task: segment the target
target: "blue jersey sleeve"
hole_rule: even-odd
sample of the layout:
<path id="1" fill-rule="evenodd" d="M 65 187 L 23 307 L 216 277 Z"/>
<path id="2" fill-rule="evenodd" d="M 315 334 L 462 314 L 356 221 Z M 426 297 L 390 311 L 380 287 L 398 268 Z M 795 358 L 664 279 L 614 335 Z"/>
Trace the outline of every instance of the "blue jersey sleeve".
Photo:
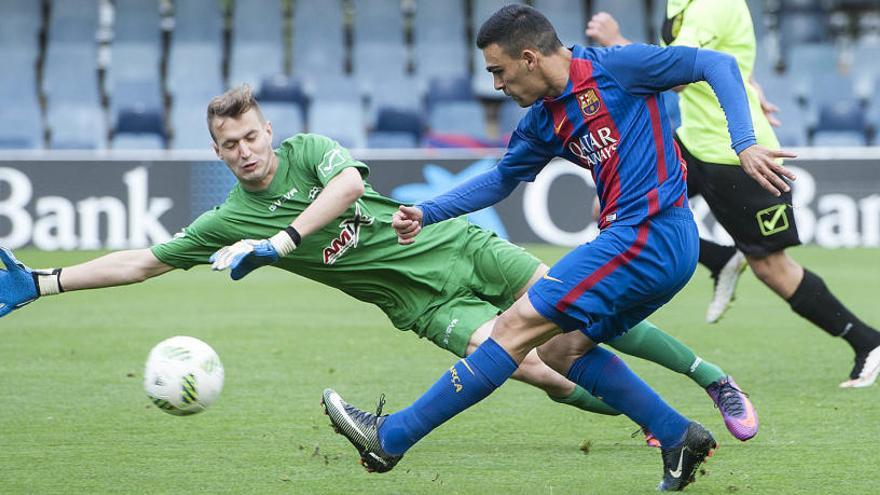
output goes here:
<path id="1" fill-rule="evenodd" d="M 496 203 L 509 196 L 521 181 L 533 181 L 542 168 L 555 156 L 549 145 L 542 143 L 533 130 L 535 110 L 530 110 L 521 120 L 511 138 L 504 156 L 494 168 L 470 179 L 439 196 L 417 205 L 423 211 L 423 225 L 427 225 L 483 209 Z"/>
<path id="2" fill-rule="evenodd" d="M 726 116 L 733 149 L 738 153 L 756 143 L 747 96 L 741 74 L 735 60 L 732 56 L 710 50 L 679 46 L 663 48 L 651 45 L 634 44 L 625 46 L 596 50 L 597 60 L 625 90 L 634 95 L 648 95 L 695 82 L 706 81 L 712 88 Z"/>
<path id="3" fill-rule="evenodd" d="M 516 187 L 520 183 L 516 179 L 503 175 L 497 166 L 488 171 L 473 177 L 443 194 L 432 199 L 416 205 L 422 210 L 423 216 L 422 222 L 424 226 L 477 211 L 492 205 L 507 197 Z"/>
<path id="4" fill-rule="evenodd" d="M 654 45 L 632 44 L 602 49 L 595 49 L 597 60 L 626 91 L 632 94 L 645 96 L 664 91 L 685 84 L 693 83 L 693 69 L 698 48 L 688 47 L 672 47 L 664 48 Z"/>

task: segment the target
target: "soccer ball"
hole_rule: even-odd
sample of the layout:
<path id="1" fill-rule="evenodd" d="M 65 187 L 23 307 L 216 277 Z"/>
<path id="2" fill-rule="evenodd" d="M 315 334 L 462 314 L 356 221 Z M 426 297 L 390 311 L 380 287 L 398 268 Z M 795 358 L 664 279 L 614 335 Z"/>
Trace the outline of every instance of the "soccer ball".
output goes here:
<path id="1" fill-rule="evenodd" d="M 144 376 L 144 388 L 151 401 L 162 410 L 170 414 L 180 416 L 196 414 L 207 408 L 219 397 L 224 381 L 224 369 L 216 352 L 207 344 L 193 337 L 175 336 L 159 343 L 151 351 L 147 359 Z"/>

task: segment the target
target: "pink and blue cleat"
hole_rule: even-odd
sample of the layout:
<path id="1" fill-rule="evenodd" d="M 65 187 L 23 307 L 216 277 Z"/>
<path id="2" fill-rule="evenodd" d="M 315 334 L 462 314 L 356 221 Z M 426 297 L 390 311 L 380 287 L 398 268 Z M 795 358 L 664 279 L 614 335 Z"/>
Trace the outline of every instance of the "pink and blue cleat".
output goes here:
<path id="1" fill-rule="evenodd" d="M 707 392 L 722 414 L 726 427 L 734 437 L 742 441 L 749 440 L 757 434 L 759 425 L 758 417 L 752 404 L 748 397 L 737 385 L 731 376 L 727 376 L 706 387 Z"/>

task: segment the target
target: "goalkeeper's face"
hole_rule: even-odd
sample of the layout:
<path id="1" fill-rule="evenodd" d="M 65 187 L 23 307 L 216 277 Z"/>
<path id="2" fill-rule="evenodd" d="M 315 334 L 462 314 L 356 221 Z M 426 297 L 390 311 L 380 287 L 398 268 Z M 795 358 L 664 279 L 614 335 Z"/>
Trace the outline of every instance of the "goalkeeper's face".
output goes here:
<path id="1" fill-rule="evenodd" d="M 265 189 L 271 182 L 277 167 L 277 160 L 272 149 L 272 132 L 271 123 L 265 120 L 258 110 L 252 108 L 238 117 L 216 117 L 212 123 L 215 138 L 214 149 L 218 157 L 223 160 L 246 190 L 256 191 Z"/>

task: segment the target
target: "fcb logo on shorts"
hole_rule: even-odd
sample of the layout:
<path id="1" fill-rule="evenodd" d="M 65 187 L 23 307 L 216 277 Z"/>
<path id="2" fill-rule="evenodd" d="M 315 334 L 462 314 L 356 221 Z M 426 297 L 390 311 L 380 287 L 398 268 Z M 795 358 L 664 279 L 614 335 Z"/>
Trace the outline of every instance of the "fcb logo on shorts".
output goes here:
<path id="1" fill-rule="evenodd" d="M 597 94 L 595 89 L 591 88 L 578 94 L 577 97 L 580 109 L 586 118 L 596 114 L 600 110 L 601 102 Z"/>

